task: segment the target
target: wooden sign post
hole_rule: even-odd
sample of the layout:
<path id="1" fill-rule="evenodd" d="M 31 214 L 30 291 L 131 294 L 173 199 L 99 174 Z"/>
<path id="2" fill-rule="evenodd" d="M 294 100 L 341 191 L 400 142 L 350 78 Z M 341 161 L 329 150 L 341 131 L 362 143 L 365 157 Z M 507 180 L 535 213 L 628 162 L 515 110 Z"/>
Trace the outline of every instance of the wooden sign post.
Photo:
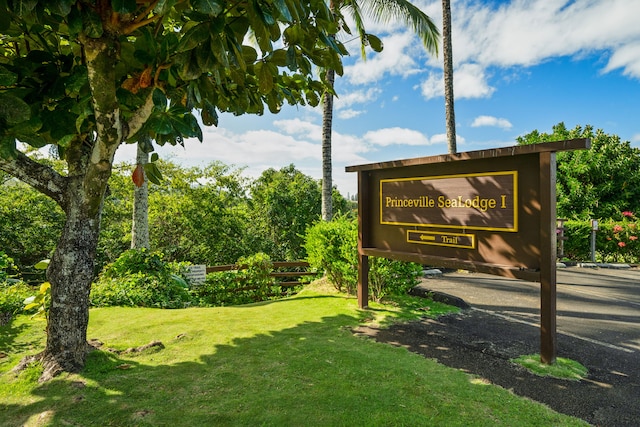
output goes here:
<path id="1" fill-rule="evenodd" d="M 541 288 L 541 358 L 544 363 L 554 363 L 556 356 L 556 197 L 555 192 L 556 152 L 590 148 L 589 139 L 572 140 L 385 162 L 347 167 L 346 172 L 358 172 L 358 254 L 359 258 L 358 303 L 361 308 L 368 308 L 368 256 L 375 256 L 421 263 L 434 266 L 463 269 L 540 282 Z"/>

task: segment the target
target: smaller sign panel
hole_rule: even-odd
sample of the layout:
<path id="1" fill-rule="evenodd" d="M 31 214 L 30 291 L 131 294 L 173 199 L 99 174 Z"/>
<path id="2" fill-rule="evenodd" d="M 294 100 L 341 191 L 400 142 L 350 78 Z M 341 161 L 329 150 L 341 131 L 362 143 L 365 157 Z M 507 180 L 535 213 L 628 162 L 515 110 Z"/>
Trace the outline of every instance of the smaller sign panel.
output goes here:
<path id="1" fill-rule="evenodd" d="M 380 180 L 380 223 L 387 225 L 405 225 L 514 232 L 518 232 L 518 171 L 501 171 L 499 172 L 475 173 L 426 177 L 397 178 Z"/>
<path id="2" fill-rule="evenodd" d="M 200 285 L 205 283 L 206 279 L 206 265 L 192 265 L 188 267 L 188 271 L 187 269 L 186 277 L 190 284 L 195 285 Z"/>
<path id="3" fill-rule="evenodd" d="M 425 231 L 411 230 L 407 232 L 407 241 L 410 243 L 414 243 L 438 246 L 442 246 L 469 249 L 476 249 L 476 242 L 475 235 L 471 234 L 459 233 L 431 232 Z"/>

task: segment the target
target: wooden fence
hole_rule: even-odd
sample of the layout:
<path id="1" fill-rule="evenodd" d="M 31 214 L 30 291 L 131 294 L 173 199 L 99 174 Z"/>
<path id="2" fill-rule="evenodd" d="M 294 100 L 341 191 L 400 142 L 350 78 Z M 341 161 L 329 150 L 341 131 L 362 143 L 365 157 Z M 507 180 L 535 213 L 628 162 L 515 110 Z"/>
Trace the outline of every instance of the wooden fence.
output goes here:
<path id="1" fill-rule="evenodd" d="M 305 261 L 293 261 L 289 262 L 272 262 L 273 271 L 270 273 L 270 277 L 276 278 L 276 285 L 282 287 L 293 287 L 303 285 L 308 283 L 310 278 L 318 274 L 309 270 L 309 263 Z M 232 264 L 226 265 L 210 266 L 206 267 L 206 274 L 216 272 L 247 269 L 247 266 Z"/>

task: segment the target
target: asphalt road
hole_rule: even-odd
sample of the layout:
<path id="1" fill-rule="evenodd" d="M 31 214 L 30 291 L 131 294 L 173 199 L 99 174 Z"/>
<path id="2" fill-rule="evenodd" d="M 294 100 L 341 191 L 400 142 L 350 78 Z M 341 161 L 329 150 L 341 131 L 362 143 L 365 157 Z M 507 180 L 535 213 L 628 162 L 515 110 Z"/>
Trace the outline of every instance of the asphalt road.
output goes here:
<path id="1" fill-rule="evenodd" d="M 640 355 L 640 269 L 634 268 L 629 269 L 589 268 L 570 267 L 557 269 L 557 335 L 558 345 L 562 346 L 563 336 L 570 336 L 631 355 Z M 540 299 L 539 295 L 540 287 L 539 283 L 530 282 L 477 273 L 455 272 L 438 277 L 424 279 L 420 287 L 460 298 L 476 310 L 481 310 L 517 322 L 539 325 Z"/>

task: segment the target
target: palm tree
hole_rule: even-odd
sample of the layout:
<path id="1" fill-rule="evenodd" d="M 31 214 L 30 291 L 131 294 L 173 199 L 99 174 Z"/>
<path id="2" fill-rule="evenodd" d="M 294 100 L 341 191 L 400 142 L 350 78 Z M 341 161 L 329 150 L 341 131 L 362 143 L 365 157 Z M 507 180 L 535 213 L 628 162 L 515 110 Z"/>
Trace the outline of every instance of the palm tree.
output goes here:
<path id="1" fill-rule="evenodd" d="M 404 21 L 420 38 L 428 52 L 437 55 L 439 32 L 436 26 L 428 16 L 417 7 L 407 0 L 330 0 L 330 8 L 335 13 L 346 11 L 354 20 L 357 32 L 361 42 L 361 55 L 365 58 L 365 46 L 370 46 L 376 51 L 382 50 L 382 44 L 377 37 L 366 33 L 364 23 L 365 16 L 378 23 L 387 23 L 391 21 Z M 333 112 L 333 97 L 332 93 L 335 76 L 335 70 L 328 69 L 326 73 L 326 83 L 331 88 L 324 93 L 323 104 L 322 167 L 323 171 L 322 190 L 322 219 L 328 221 L 332 219 L 332 206 L 331 202 L 332 190 L 331 135 Z M 349 32 L 346 26 L 342 29 Z"/>
<path id="2" fill-rule="evenodd" d="M 448 145 L 448 151 L 451 155 L 457 152 L 456 141 L 455 116 L 454 107 L 453 80 L 452 42 L 451 31 L 451 19 L 450 0 L 442 0 L 443 18 L 443 35 L 444 81 L 445 111 L 446 117 L 446 126 Z"/>
<path id="3" fill-rule="evenodd" d="M 140 249 L 144 248 L 149 249 L 150 245 L 149 243 L 148 200 L 148 181 L 145 176 L 144 167 L 149 161 L 149 153 L 145 151 L 142 142 L 137 142 L 136 168 L 133 174 L 138 173 L 141 178 L 134 178 L 134 202 L 133 207 L 132 230 L 131 249 Z"/>

